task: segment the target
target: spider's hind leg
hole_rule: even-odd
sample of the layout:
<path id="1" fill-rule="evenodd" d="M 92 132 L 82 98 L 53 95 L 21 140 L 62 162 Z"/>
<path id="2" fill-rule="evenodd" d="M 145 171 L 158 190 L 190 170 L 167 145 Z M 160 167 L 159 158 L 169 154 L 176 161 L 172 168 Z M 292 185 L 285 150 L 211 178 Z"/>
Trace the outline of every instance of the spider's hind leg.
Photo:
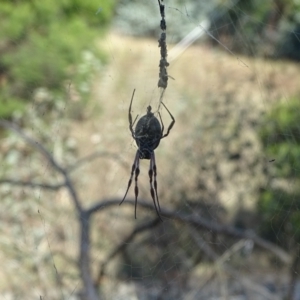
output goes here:
<path id="1" fill-rule="evenodd" d="M 135 172 L 135 217 L 136 219 L 137 202 L 138 192 L 139 194 L 138 185 L 138 176 L 140 172 L 139 165 L 139 151 L 137 151 L 132 167 L 130 179 L 129 178 L 127 189 L 125 194 L 122 200 L 119 205 L 121 205 L 124 201 L 126 197 L 132 182 L 132 179 Z"/>
<path id="2" fill-rule="evenodd" d="M 158 198 L 157 187 L 156 174 L 157 176 L 156 169 L 155 155 L 153 151 L 151 154 L 150 163 L 149 173 L 150 185 L 150 191 L 151 195 L 157 214 L 161 221 L 163 221 L 159 213 L 160 209 L 159 201 Z M 154 185 L 153 182 L 153 176 L 154 178 Z M 157 205 L 156 203 L 157 200 Z"/>
<path id="3" fill-rule="evenodd" d="M 157 174 L 157 170 L 155 158 L 155 154 L 153 151 L 153 165 L 154 181 L 154 188 L 156 196 L 158 207 L 160 212 L 160 209 L 161 211 L 160 207 L 158 195 L 157 190 L 157 182 L 156 178 Z"/>

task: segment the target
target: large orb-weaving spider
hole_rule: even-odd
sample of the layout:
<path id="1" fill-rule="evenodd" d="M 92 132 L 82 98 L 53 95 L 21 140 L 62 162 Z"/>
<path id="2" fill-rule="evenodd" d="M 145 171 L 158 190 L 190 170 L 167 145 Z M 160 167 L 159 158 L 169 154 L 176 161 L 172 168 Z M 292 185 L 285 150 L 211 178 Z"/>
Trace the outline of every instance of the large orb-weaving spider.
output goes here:
<path id="1" fill-rule="evenodd" d="M 133 175 L 135 174 L 135 217 L 136 219 L 137 201 L 139 191 L 138 186 L 138 176 L 140 172 L 139 165 L 139 159 L 150 159 L 149 175 L 150 181 L 150 192 L 158 217 L 162 220 L 159 213 L 160 208 L 157 190 L 157 182 L 156 178 L 157 174 L 157 170 L 154 151 L 158 146 L 161 139 L 169 135 L 170 132 L 175 123 L 175 119 L 162 101 L 162 104 L 169 114 L 172 120 L 165 134 L 164 133 L 164 124 L 163 124 L 160 112 L 158 112 L 160 122 L 151 111 L 151 106 L 148 106 L 146 115 L 142 116 L 136 124 L 135 130 L 133 130 L 133 126 L 137 119 L 138 114 L 133 122 L 132 121 L 131 109 L 135 91 L 134 89 L 131 100 L 128 113 L 129 126 L 132 136 L 136 142 L 138 149 L 133 163 L 130 177 L 125 195 L 120 204 L 121 205 L 125 199 L 132 182 Z"/>

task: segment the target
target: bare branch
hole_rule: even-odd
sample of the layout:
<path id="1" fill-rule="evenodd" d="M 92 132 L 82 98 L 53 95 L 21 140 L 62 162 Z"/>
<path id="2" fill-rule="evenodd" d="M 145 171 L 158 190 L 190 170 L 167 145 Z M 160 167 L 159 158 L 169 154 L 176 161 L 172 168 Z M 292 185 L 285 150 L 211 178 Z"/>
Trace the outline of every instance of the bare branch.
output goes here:
<path id="1" fill-rule="evenodd" d="M 293 255 L 293 260 L 290 269 L 290 279 L 288 291 L 286 299 L 288 300 L 292 300 L 295 299 L 296 289 L 298 276 L 298 272 L 300 260 L 300 245 L 298 244 L 297 244 L 295 253 Z"/>
<path id="2" fill-rule="evenodd" d="M 176 211 L 172 211 L 164 208 L 161 208 L 160 214 L 166 218 L 168 218 L 200 228 L 211 231 L 215 233 L 222 234 L 236 238 L 248 239 L 251 240 L 258 246 L 273 253 L 275 255 L 281 260 L 285 263 L 289 263 L 291 259 L 290 255 L 285 251 L 276 245 L 261 238 L 251 231 L 246 231 L 235 228 L 227 225 L 209 221 L 202 218 L 196 215 L 184 215 Z M 100 210 L 105 209 L 111 206 L 119 205 L 121 199 L 112 199 L 110 200 L 100 201 L 88 209 L 87 212 L 88 214 L 92 214 Z M 143 201 L 139 201 L 139 205 L 147 209 L 153 209 L 151 203 Z M 132 200 L 126 200 L 124 204 L 134 205 L 136 201 Z"/>
<path id="3" fill-rule="evenodd" d="M 0 120 L 0 126 L 15 132 L 16 133 L 25 141 L 43 155 L 49 162 L 53 168 L 61 174 L 64 178 L 65 182 L 64 184 L 67 188 L 68 189 L 71 196 L 72 201 L 73 201 L 78 213 L 80 214 L 83 210 L 80 203 L 78 198 L 77 193 L 69 176 L 66 170 L 60 166 L 60 164 L 56 161 L 51 153 L 41 144 L 29 136 L 20 128 L 16 125 L 10 122 L 4 120 Z"/>
<path id="4" fill-rule="evenodd" d="M 83 211 L 80 216 L 80 249 L 79 266 L 85 290 L 84 291 L 84 299 L 91 300 L 99 300 L 99 296 L 93 282 L 92 275 L 90 267 L 90 218 L 87 213 Z"/>
<path id="5" fill-rule="evenodd" d="M 53 185 L 45 183 L 40 183 L 28 181 L 20 181 L 12 179 L 0 179 L 0 184 L 7 184 L 17 186 L 27 187 L 34 188 L 39 188 L 51 190 L 56 191 L 60 189 L 66 185 L 63 183 Z"/>

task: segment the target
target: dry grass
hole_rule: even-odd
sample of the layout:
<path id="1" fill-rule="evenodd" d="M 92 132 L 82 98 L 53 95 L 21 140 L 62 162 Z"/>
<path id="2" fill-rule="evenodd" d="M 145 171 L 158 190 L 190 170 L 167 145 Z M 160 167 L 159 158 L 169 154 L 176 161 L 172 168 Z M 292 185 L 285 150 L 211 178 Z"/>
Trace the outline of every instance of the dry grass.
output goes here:
<path id="1" fill-rule="evenodd" d="M 268 61 L 235 56 L 204 46 L 195 46 L 189 48 L 184 54 L 172 63 L 168 73 L 176 80 L 169 80 L 169 85 L 165 94 L 164 101 L 176 119 L 176 124 L 169 137 L 162 142 L 156 151 L 158 164 L 160 193 L 175 197 L 170 190 L 177 186 L 188 190 L 193 188 L 202 167 L 206 169 L 204 176 L 206 181 L 218 171 L 222 179 L 222 187 L 218 186 L 218 196 L 228 208 L 236 207 L 240 198 L 247 198 L 246 205 L 255 204 L 254 194 L 260 177 L 260 169 L 268 159 L 261 152 L 260 146 L 257 140 L 256 131 L 262 116 L 275 101 L 287 100 L 292 96 L 299 94 L 299 70 L 295 63 Z M 115 195 L 122 196 L 126 186 L 136 147 L 130 136 L 127 116 L 129 103 L 133 88 L 137 88 L 133 106 L 133 114 L 144 115 L 149 104 L 156 108 L 159 97 L 157 86 L 159 53 L 155 41 L 146 39 L 135 39 L 111 34 L 101 44 L 106 47 L 112 61 L 101 73 L 95 83 L 94 100 L 90 108 L 90 112 L 94 110 L 94 105 L 99 105 L 102 109 L 100 116 L 91 114 L 84 122 L 74 124 L 72 134 L 78 142 L 80 156 L 98 149 L 120 154 L 122 158 L 130 167 L 126 170 L 118 161 L 103 159 L 88 166 L 86 172 L 91 174 L 88 178 L 88 188 L 82 189 L 85 198 L 90 199 L 98 194 L 104 197 Z M 140 185 L 147 192 L 143 195 L 148 196 L 147 161 L 142 161 Z M 163 119 L 166 126 L 170 121 L 168 114 L 163 111 Z M 239 153 L 240 159 L 236 161 L 228 158 Z M 205 182 L 211 185 L 210 190 L 216 188 L 215 183 Z"/>

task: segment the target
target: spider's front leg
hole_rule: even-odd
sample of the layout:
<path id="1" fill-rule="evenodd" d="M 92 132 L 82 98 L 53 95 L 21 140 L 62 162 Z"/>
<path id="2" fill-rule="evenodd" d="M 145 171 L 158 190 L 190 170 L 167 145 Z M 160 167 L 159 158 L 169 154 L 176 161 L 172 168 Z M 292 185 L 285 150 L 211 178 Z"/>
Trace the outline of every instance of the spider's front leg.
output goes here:
<path id="1" fill-rule="evenodd" d="M 165 134 L 164 135 L 162 131 L 162 138 L 167 137 L 169 134 L 175 123 L 175 119 L 169 110 L 163 102 L 161 102 L 169 114 L 172 120 L 167 130 L 167 133 Z"/>
<path id="2" fill-rule="evenodd" d="M 134 120 L 135 121 L 132 121 L 132 117 L 131 112 L 132 104 L 135 92 L 135 88 L 133 91 L 133 92 L 129 108 L 128 113 L 129 129 L 131 133 L 133 138 L 135 139 L 135 136 L 133 128 L 134 124 L 136 121 L 138 117 L 138 114 L 136 117 Z"/>

